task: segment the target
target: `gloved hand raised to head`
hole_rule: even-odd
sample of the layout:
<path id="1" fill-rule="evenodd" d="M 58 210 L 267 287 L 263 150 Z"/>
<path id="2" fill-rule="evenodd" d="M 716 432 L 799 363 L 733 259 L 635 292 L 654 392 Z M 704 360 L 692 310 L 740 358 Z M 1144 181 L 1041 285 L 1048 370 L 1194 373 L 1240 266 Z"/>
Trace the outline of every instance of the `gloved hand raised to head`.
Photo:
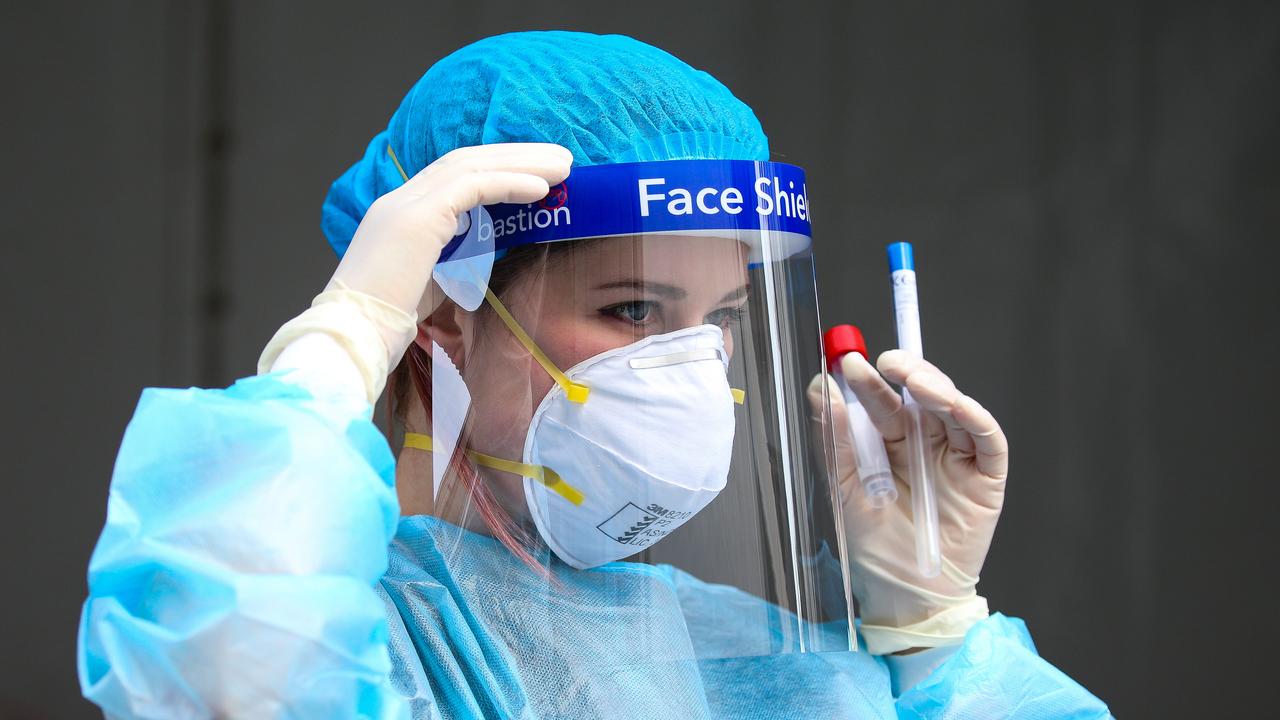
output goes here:
<path id="1" fill-rule="evenodd" d="M 847 409 L 833 380 L 827 379 L 833 407 L 823 408 L 822 374 L 809 386 L 809 399 L 822 422 L 830 422 L 835 444 L 854 595 L 859 603 L 863 635 L 873 655 L 961 643 L 968 628 L 988 615 L 987 601 L 976 593 L 976 586 L 1002 506 L 1008 465 L 1008 442 L 994 417 L 976 401 L 960 392 L 945 374 L 928 362 L 894 349 L 879 356 L 879 373 L 858 353 L 848 353 L 841 361 L 841 372 L 883 437 L 899 494 L 896 504 L 878 509 L 867 504 L 858 478 L 856 453 L 849 435 Z M 925 412 L 926 443 L 934 464 L 943 572 L 930 579 L 917 571 L 914 532 L 907 469 L 906 417 L 901 398 L 885 380 L 907 387 Z"/>
<path id="2" fill-rule="evenodd" d="M 418 319 L 429 314 L 441 292 L 427 294 L 435 264 L 443 248 L 459 233 L 460 217 L 478 205 L 534 202 L 546 196 L 551 186 L 567 178 L 573 158 L 567 148 L 547 143 L 507 143 L 458 148 L 437 159 L 398 188 L 381 196 L 369 207 L 325 291 L 315 298 L 309 310 L 284 325 L 268 344 L 259 361 L 259 372 L 269 372 L 282 352 L 297 339 L 319 333 L 332 338 L 350 357 L 363 380 L 366 399 L 373 404 L 381 393 L 386 378 L 415 336 Z"/>

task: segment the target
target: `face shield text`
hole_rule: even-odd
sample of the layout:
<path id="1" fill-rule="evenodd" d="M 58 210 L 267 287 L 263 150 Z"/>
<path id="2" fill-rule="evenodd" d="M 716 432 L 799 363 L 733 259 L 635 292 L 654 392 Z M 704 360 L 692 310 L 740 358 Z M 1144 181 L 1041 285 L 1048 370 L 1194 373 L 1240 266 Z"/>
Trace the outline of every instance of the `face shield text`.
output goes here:
<path id="1" fill-rule="evenodd" d="M 711 215 L 722 213 L 736 215 L 742 211 L 744 199 L 742 191 L 736 187 L 719 188 L 704 187 L 695 191 L 680 187 L 665 188 L 666 178 L 642 178 L 636 181 L 641 217 L 649 217 L 653 208 L 664 209 L 671 216 L 702 214 Z M 756 201 L 755 213 L 765 216 L 774 215 L 808 221 L 810 217 L 806 185 L 796 188 L 794 181 L 786 181 L 785 187 L 778 177 L 759 177 L 754 181 L 753 194 Z"/>

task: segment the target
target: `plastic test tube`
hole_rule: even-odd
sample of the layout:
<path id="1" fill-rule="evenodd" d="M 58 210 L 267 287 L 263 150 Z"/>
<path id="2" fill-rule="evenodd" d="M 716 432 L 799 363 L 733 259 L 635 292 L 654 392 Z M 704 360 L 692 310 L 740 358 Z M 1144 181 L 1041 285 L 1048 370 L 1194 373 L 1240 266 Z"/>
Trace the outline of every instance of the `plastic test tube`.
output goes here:
<path id="1" fill-rule="evenodd" d="M 922 410 L 904 385 L 902 392 L 907 424 L 906 431 L 909 482 L 912 493 L 912 506 L 918 570 L 924 577 L 935 577 L 941 572 L 941 558 L 935 486 L 926 441 Z M 916 277 L 912 244 L 900 241 L 887 246 L 893 291 L 899 348 L 917 359 L 923 356 Z"/>
<path id="2" fill-rule="evenodd" d="M 867 503 L 872 507 L 879 508 L 891 505 L 897 500 L 898 494 L 882 437 L 872 422 L 866 410 L 848 385 L 841 368 L 841 361 L 844 356 L 854 351 L 868 358 L 865 342 L 859 329 L 852 325 L 839 325 L 828 330 L 823 337 L 825 354 L 829 370 L 842 393 L 846 404 L 849 430 L 856 454 L 857 470 Z"/>

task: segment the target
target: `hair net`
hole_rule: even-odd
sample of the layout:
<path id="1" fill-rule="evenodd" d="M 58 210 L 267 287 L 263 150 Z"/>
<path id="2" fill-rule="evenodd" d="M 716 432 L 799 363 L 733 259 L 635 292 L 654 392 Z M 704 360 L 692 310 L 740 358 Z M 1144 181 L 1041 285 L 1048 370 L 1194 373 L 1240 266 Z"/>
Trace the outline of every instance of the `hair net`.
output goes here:
<path id="1" fill-rule="evenodd" d="M 558 31 L 511 33 L 474 42 L 439 61 L 411 88 L 385 130 L 373 138 L 363 158 L 334 182 L 322 208 L 322 229 L 336 252 L 343 255 L 369 205 L 403 182 L 385 150 L 389 142 L 410 176 L 456 147 L 505 142 L 549 142 L 567 146 L 579 166 L 638 161 L 692 159 L 768 160 L 767 138 L 753 112 L 716 79 L 657 48 L 625 36 Z"/>

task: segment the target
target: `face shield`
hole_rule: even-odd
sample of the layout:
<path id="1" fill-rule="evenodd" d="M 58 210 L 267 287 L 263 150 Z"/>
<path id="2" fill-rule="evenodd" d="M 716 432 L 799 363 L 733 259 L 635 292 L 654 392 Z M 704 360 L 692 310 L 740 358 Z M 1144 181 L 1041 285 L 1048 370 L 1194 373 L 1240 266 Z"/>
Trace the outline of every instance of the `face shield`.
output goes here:
<path id="1" fill-rule="evenodd" d="M 445 249 L 435 272 L 436 309 L 424 321 L 418 344 L 431 359 L 416 371 L 430 383 L 424 420 L 407 420 L 404 445 L 431 454 L 430 517 L 417 518 L 442 564 L 487 631 L 526 665 L 540 666 L 542 653 L 589 652 L 597 669 L 856 648 L 837 492 L 827 462 L 831 440 L 813 420 L 804 390 L 823 365 L 811 248 L 808 198 L 802 169 L 781 163 L 690 160 L 579 167 L 539 203 L 475 208 L 460 222 L 459 235 Z"/>

